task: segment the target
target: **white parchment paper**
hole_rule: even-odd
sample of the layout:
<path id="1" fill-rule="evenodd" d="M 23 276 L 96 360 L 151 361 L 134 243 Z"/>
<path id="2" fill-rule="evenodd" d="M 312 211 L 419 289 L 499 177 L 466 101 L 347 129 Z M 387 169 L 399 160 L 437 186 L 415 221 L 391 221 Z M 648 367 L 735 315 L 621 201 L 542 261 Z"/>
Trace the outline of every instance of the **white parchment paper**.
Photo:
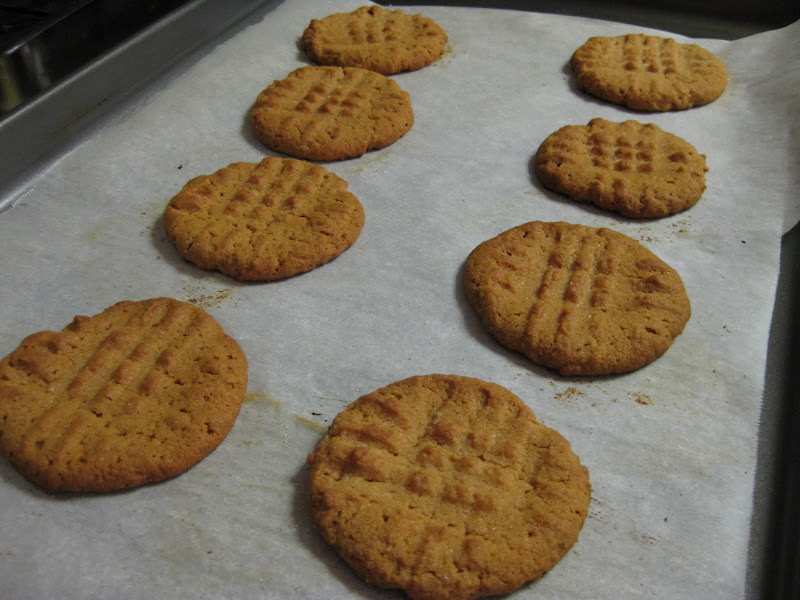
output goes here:
<path id="1" fill-rule="evenodd" d="M 0 461 L 0 582 L 7 598 L 398 598 L 363 584 L 316 535 L 306 510 L 305 459 L 335 415 L 361 394 L 414 374 L 453 373 L 495 381 L 520 396 L 544 423 L 561 431 L 590 470 L 593 490 L 589 516 L 577 544 L 545 578 L 516 592 L 514 598 L 732 598 L 743 597 L 766 348 L 778 271 L 780 238 L 799 219 L 800 25 L 736 41 L 700 40 L 730 68 L 729 88 L 709 106 L 665 114 L 637 114 L 579 94 L 567 65 L 571 53 L 590 36 L 654 31 L 604 21 L 509 11 L 428 7 L 407 10 L 432 16 L 450 35 L 446 55 L 431 67 L 393 77 L 411 96 L 417 120 L 409 133 L 389 148 L 325 166 L 347 180 L 365 207 L 366 225 L 354 246 L 331 263 L 287 281 L 245 285 L 184 263 L 165 238 L 160 215 L 167 202 L 189 178 L 270 153 L 252 137 L 246 112 L 261 89 L 308 61 L 296 44 L 309 19 L 355 9 L 359 0 L 287 0 L 260 22 L 247 28 L 42 174 L 16 207 L 0 217 L 3 274 L 0 289 L 0 355 L 9 354 L 29 332 L 63 328 L 75 314 L 94 314 L 119 300 L 169 296 L 203 305 L 239 342 L 249 357 L 249 393 L 232 433 L 215 452 L 187 473 L 164 483 L 113 495 L 49 495 L 26 481 L 6 461 Z M 667 354 L 636 373 L 594 380 L 561 378 L 502 348 L 483 330 L 461 292 L 461 266 L 474 245 L 511 227 L 536 218 L 612 227 L 641 241 L 680 272 L 692 302 L 693 317 Z M 629 221 L 567 200 L 543 189 L 531 174 L 531 157 L 545 136 L 565 124 L 582 124 L 597 117 L 651 121 L 693 143 L 708 159 L 707 190 L 698 204 L 685 213 L 654 221 Z"/>

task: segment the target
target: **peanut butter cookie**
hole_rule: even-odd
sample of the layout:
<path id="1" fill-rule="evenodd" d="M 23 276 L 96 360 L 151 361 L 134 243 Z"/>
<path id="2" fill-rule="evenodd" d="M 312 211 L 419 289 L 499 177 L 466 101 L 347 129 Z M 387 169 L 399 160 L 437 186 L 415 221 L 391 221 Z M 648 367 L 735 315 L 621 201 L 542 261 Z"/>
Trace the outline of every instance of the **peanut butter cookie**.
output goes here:
<path id="1" fill-rule="evenodd" d="M 531 410 L 516 396 L 502 386 L 472 378 L 448 375 L 426 375 L 400 381 L 359 398 L 335 418 L 326 436 L 309 457 L 311 514 L 322 536 L 368 583 L 385 588 L 400 588 L 417 600 L 463 600 L 508 593 L 553 568 L 576 541 L 587 515 L 590 498 L 589 474 L 562 435 L 538 422 Z"/>
<path id="2" fill-rule="evenodd" d="M 468 257 L 465 269 L 466 295 L 486 328 L 505 346 L 528 356 L 534 363 L 557 370 L 564 375 L 596 376 L 629 372 L 648 364 L 663 354 L 682 331 L 691 314 L 690 303 L 682 281 L 677 272 L 634 239 L 612 230 L 560 222 L 552 223 L 534 221 L 513 228 L 477 246 Z"/>
<path id="3" fill-rule="evenodd" d="M 578 202 L 594 204 L 600 208 L 634 218 L 653 218 L 667 216 L 690 208 L 700 199 L 705 189 L 706 159 L 690 143 L 651 124 L 643 124 L 630 120 L 620 123 L 595 118 L 586 125 L 568 125 L 548 136 L 540 146 L 534 160 L 534 170 L 543 185 Z"/>
<path id="4" fill-rule="evenodd" d="M 390 10 L 374 5 L 361 7 L 353 12 L 332 14 L 322 19 L 313 19 L 302 36 L 302 46 L 313 60 L 319 64 L 365 68 L 386 75 L 419 69 L 428 65 L 441 56 L 448 38 L 444 30 L 433 20 L 418 14 L 407 14 L 400 10 Z"/>
<path id="5" fill-rule="evenodd" d="M 409 95 L 394 81 L 378 73 L 366 69 L 351 67 L 309 66 L 297 69 L 281 80 L 274 82 L 259 94 L 250 112 L 250 121 L 256 137 L 271 149 L 296 157 L 316 161 L 329 161 L 356 158 L 371 150 L 383 148 L 395 142 L 410 130 L 415 119 Z"/>
<path id="6" fill-rule="evenodd" d="M 364 222 L 364 212 L 360 201 L 347 190 L 347 182 L 318 165 L 296 159 L 269 157 L 257 163 L 234 163 L 210 175 L 193 178 L 169 203 L 164 212 L 164 223 L 167 235 L 183 257 L 203 269 L 217 270 L 238 280 L 276 280 L 309 271 L 341 254 L 356 241 Z"/>
<path id="7" fill-rule="evenodd" d="M 575 51 L 571 59 L 571 65 L 576 75 L 578 87 L 589 94 L 606 101 L 640 111 L 658 111 L 681 110 L 709 103 L 717 99 L 727 87 L 727 70 L 716 55 L 696 44 L 681 44 L 670 38 L 639 34 L 629 34 L 615 37 L 591 37 Z"/>
<path id="8" fill-rule="evenodd" d="M 15 351 L 0 361 L 0 451 L 22 474 L 45 489 L 60 492 L 110 492 L 165 480 L 186 471 L 216 448 L 228 434 L 238 414 L 247 386 L 247 359 L 239 346 L 208 313 L 193 305 L 167 298 L 121 302 L 92 317 L 78 316 L 61 332 L 44 331 L 28 336 Z"/>

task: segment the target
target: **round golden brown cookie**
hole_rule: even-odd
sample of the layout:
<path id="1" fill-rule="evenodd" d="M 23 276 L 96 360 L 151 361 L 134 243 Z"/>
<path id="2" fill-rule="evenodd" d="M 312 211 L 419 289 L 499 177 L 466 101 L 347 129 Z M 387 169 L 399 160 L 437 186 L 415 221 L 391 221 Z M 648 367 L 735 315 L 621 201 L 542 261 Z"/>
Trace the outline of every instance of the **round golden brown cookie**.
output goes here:
<path id="1" fill-rule="evenodd" d="M 336 417 L 324 438 L 308 458 L 310 466 L 310 500 L 312 517 L 320 533 L 367 582 L 384 588 L 400 588 L 417 600 L 463 600 L 510 592 L 550 570 L 574 544 L 586 518 L 591 492 L 588 472 L 561 434 L 539 423 L 530 409 L 514 394 L 499 385 L 463 376 L 430 375 L 408 378 L 361 397 Z"/>
<path id="2" fill-rule="evenodd" d="M 256 137 L 271 149 L 293 156 L 310 160 L 326 161 L 356 158 L 368 151 L 386 147 L 402 137 L 413 126 L 414 116 L 409 95 L 394 81 L 378 73 L 365 69 L 350 67 L 309 66 L 296 69 L 284 79 L 274 82 L 259 94 L 250 112 L 250 121 Z"/>
<path id="3" fill-rule="evenodd" d="M 601 208 L 635 218 L 651 218 L 667 216 L 690 208 L 699 200 L 705 189 L 705 173 L 707 169 L 705 157 L 686 141 L 651 124 L 643 124 L 630 120 L 620 123 L 597 118 L 584 125 L 571 125 L 563 127 L 546 138 L 537 151 L 534 161 L 535 172 L 543 185 L 576 201 L 593 204 Z"/>
<path id="4" fill-rule="evenodd" d="M 681 110 L 708 103 L 718 98 L 727 87 L 727 71 L 723 63 L 711 52 L 695 44 L 681 44 L 670 38 L 639 34 L 630 34 L 616 37 L 592 37 L 576 50 L 571 59 L 571 65 L 577 77 L 577 86 L 587 93 L 606 101 L 636 110 L 651 111 Z"/>
<path id="5" fill-rule="evenodd" d="M 164 223 L 167 235 L 183 257 L 204 269 L 217 270 L 238 280 L 276 280 L 308 271 L 335 258 L 355 242 L 364 223 L 364 213 L 360 201 L 347 190 L 347 182 L 320 166 L 296 159 L 269 157 L 258 163 L 234 163 L 211 175 L 194 178 L 170 201 L 164 212 Z"/>
<path id="6" fill-rule="evenodd" d="M 228 434 L 239 412 L 247 383 L 247 360 L 239 346 L 208 313 L 193 305 L 167 298 L 121 302 L 92 317 L 78 316 L 61 332 L 44 331 L 28 336 L 15 351 L 0 361 L 0 451 L 26 477 L 50 491 L 109 492 L 161 481 L 186 471 L 214 450 Z"/>
<path id="7" fill-rule="evenodd" d="M 505 346 L 526 355 L 535 363 L 557 370 L 564 375 L 605 375 L 629 372 L 650 363 L 665 352 L 683 329 L 690 316 L 690 303 L 681 279 L 676 271 L 635 240 L 615 231 L 560 222 L 552 223 L 534 221 L 513 228 L 477 246 L 467 258 L 465 270 L 466 295 L 486 328 Z"/>
<path id="8" fill-rule="evenodd" d="M 361 7 L 350 13 L 339 13 L 312 20 L 302 36 L 301 44 L 311 59 L 320 64 L 364 68 L 386 75 L 419 69 L 428 65 L 442 55 L 447 38 L 446 32 L 433 20 L 418 14 L 407 14 L 400 10 L 390 10 L 375 5 Z"/>

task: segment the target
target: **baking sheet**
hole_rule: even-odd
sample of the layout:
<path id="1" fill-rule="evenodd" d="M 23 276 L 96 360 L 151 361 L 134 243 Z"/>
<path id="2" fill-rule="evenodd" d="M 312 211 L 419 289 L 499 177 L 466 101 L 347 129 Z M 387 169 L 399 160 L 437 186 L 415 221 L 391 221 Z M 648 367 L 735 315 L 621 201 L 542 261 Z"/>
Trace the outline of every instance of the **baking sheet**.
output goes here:
<path id="1" fill-rule="evenodd" d="M 358 396 L 407 376 L 439 372 L 472 376 L 502 384 L 528 403 L 542 422 L 561 431 L 590 470 L 593 488 L 589 517 L 576 545 L 546 577 L 517 591 L 515 598 L 616 597 L 743 597 L 766 349 L 778 270 L 780 238 L 800 217 L 798 166 L 800 24 L 736 41 L 700 40 L 727 64 L 731 77 L 727 92 L 710 106 L 666 114 L 635 113 L 590 99 L 577 91 L 566 61 L 588 36 L 657 31 L 597 20 L 498 10 L 427 7 L 406 10 L 434 17 L 451 38 L 445 56 L 431 67 L 393 77 L 411 96 L 417 120 L 408 135 L 384 150 L 325 166 L 346 180 L 365 208 L 366 224 L 356 244 L 337 259 L 305 275 L 269 284 L 240 284 L 219 274 L 203 272 L 180 259 L 162 232 L 161 210 L 187 180 L 234 162 L 271 154 L 250 133 L 245 115 L 260 90 L 307 62 L 296 42 L 309 20 L 362 5 L 352 0 L 287 0 L 264 19 L 214 49 L 203 60 L 40 174 L 13 209 L 1 215 L 0 356 L 11 352 L 27 333 L 64 327 L 75 314 L 94 314 L 119 300 L 169 296 L 203 305 L 240 343 L 250 359 L 248 395 L 233 431 L 215 452 L 187 473 L 161 484 L 109 495 L 49 495 L 27 482 L 4 460 L 0 464 L 0 575 L 6 598 L 127 598 L 391 598 L 399 595 L 365 586 L 317 536 L 306 511 L 305 458 L 335 415 Z M 501 347 L 483 330 L 460 291 L 463 262 L 475 244 L 533 218 L 611 227 L 640 240 L 680 272 L 692 302 L 693 318 L 667 354 L 637 372 L 617 377 L 586 379 L 562 378 Z M 707 190 L 699 203 L 686 213 L 655 221 L 631 221 L 568 201 L 543 189 L 531 175 L 531 157 L 545 136 L 564 124 L 587 123 L 593 117 L 647 120 L 690 141 L 708 158 Z"/>

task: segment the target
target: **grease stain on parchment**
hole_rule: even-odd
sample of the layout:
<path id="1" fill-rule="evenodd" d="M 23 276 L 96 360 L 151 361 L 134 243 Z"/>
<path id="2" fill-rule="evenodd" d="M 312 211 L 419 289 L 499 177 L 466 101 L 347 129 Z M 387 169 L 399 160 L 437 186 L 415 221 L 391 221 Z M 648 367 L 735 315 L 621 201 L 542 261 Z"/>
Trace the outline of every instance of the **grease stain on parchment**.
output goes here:
<path id="1" fill-rule="evenodd" d="M 257 391 L 251 391 L 244 396 L 243 403 L 265 403 L 273 409 L 281 412 L 284 407 L 284 403 L 274 399 L 266 393 Z M 299 415 L 293 415 L 294 421 L 299 424 L 317 433 L 323 433 L 327 432 L 328 426 L 313 419 Z M 315 416 L 318 416 L 322 413 L 311 413 Z"/>
<path id="2" fill-rule="evenodd" d="M 327 432 L 328 427 L 311 419 L 297 415 L 293 416 L 297 422 L 314 431 L 318 433 L 323 433 Z"/>
<path id="3" fill-rule="evenodd" d="M 96 245 L 104 236 L 115 224 L 115 219 L 105 219 L 94 227 L 86 234 L 90 245 Z"/>
<path id="4" fill-rule="evenodd" d="M 279 401 L 274 399 L 264 392 L 255 391 L 251 391 L 246 393 L 243 399 L 243 403 L 253 404 L 258 403 L 265 403 L 275 409 L 281 409 L 284 404 Z"/>
<path id="5" fill-rule="evenodd" d="M 452 62 L 453 58 L 457 56 L 450 41 L 447 41 L 444 46 L 442 53 L 430 66 L 435 68 L 444 66 Z"/>

